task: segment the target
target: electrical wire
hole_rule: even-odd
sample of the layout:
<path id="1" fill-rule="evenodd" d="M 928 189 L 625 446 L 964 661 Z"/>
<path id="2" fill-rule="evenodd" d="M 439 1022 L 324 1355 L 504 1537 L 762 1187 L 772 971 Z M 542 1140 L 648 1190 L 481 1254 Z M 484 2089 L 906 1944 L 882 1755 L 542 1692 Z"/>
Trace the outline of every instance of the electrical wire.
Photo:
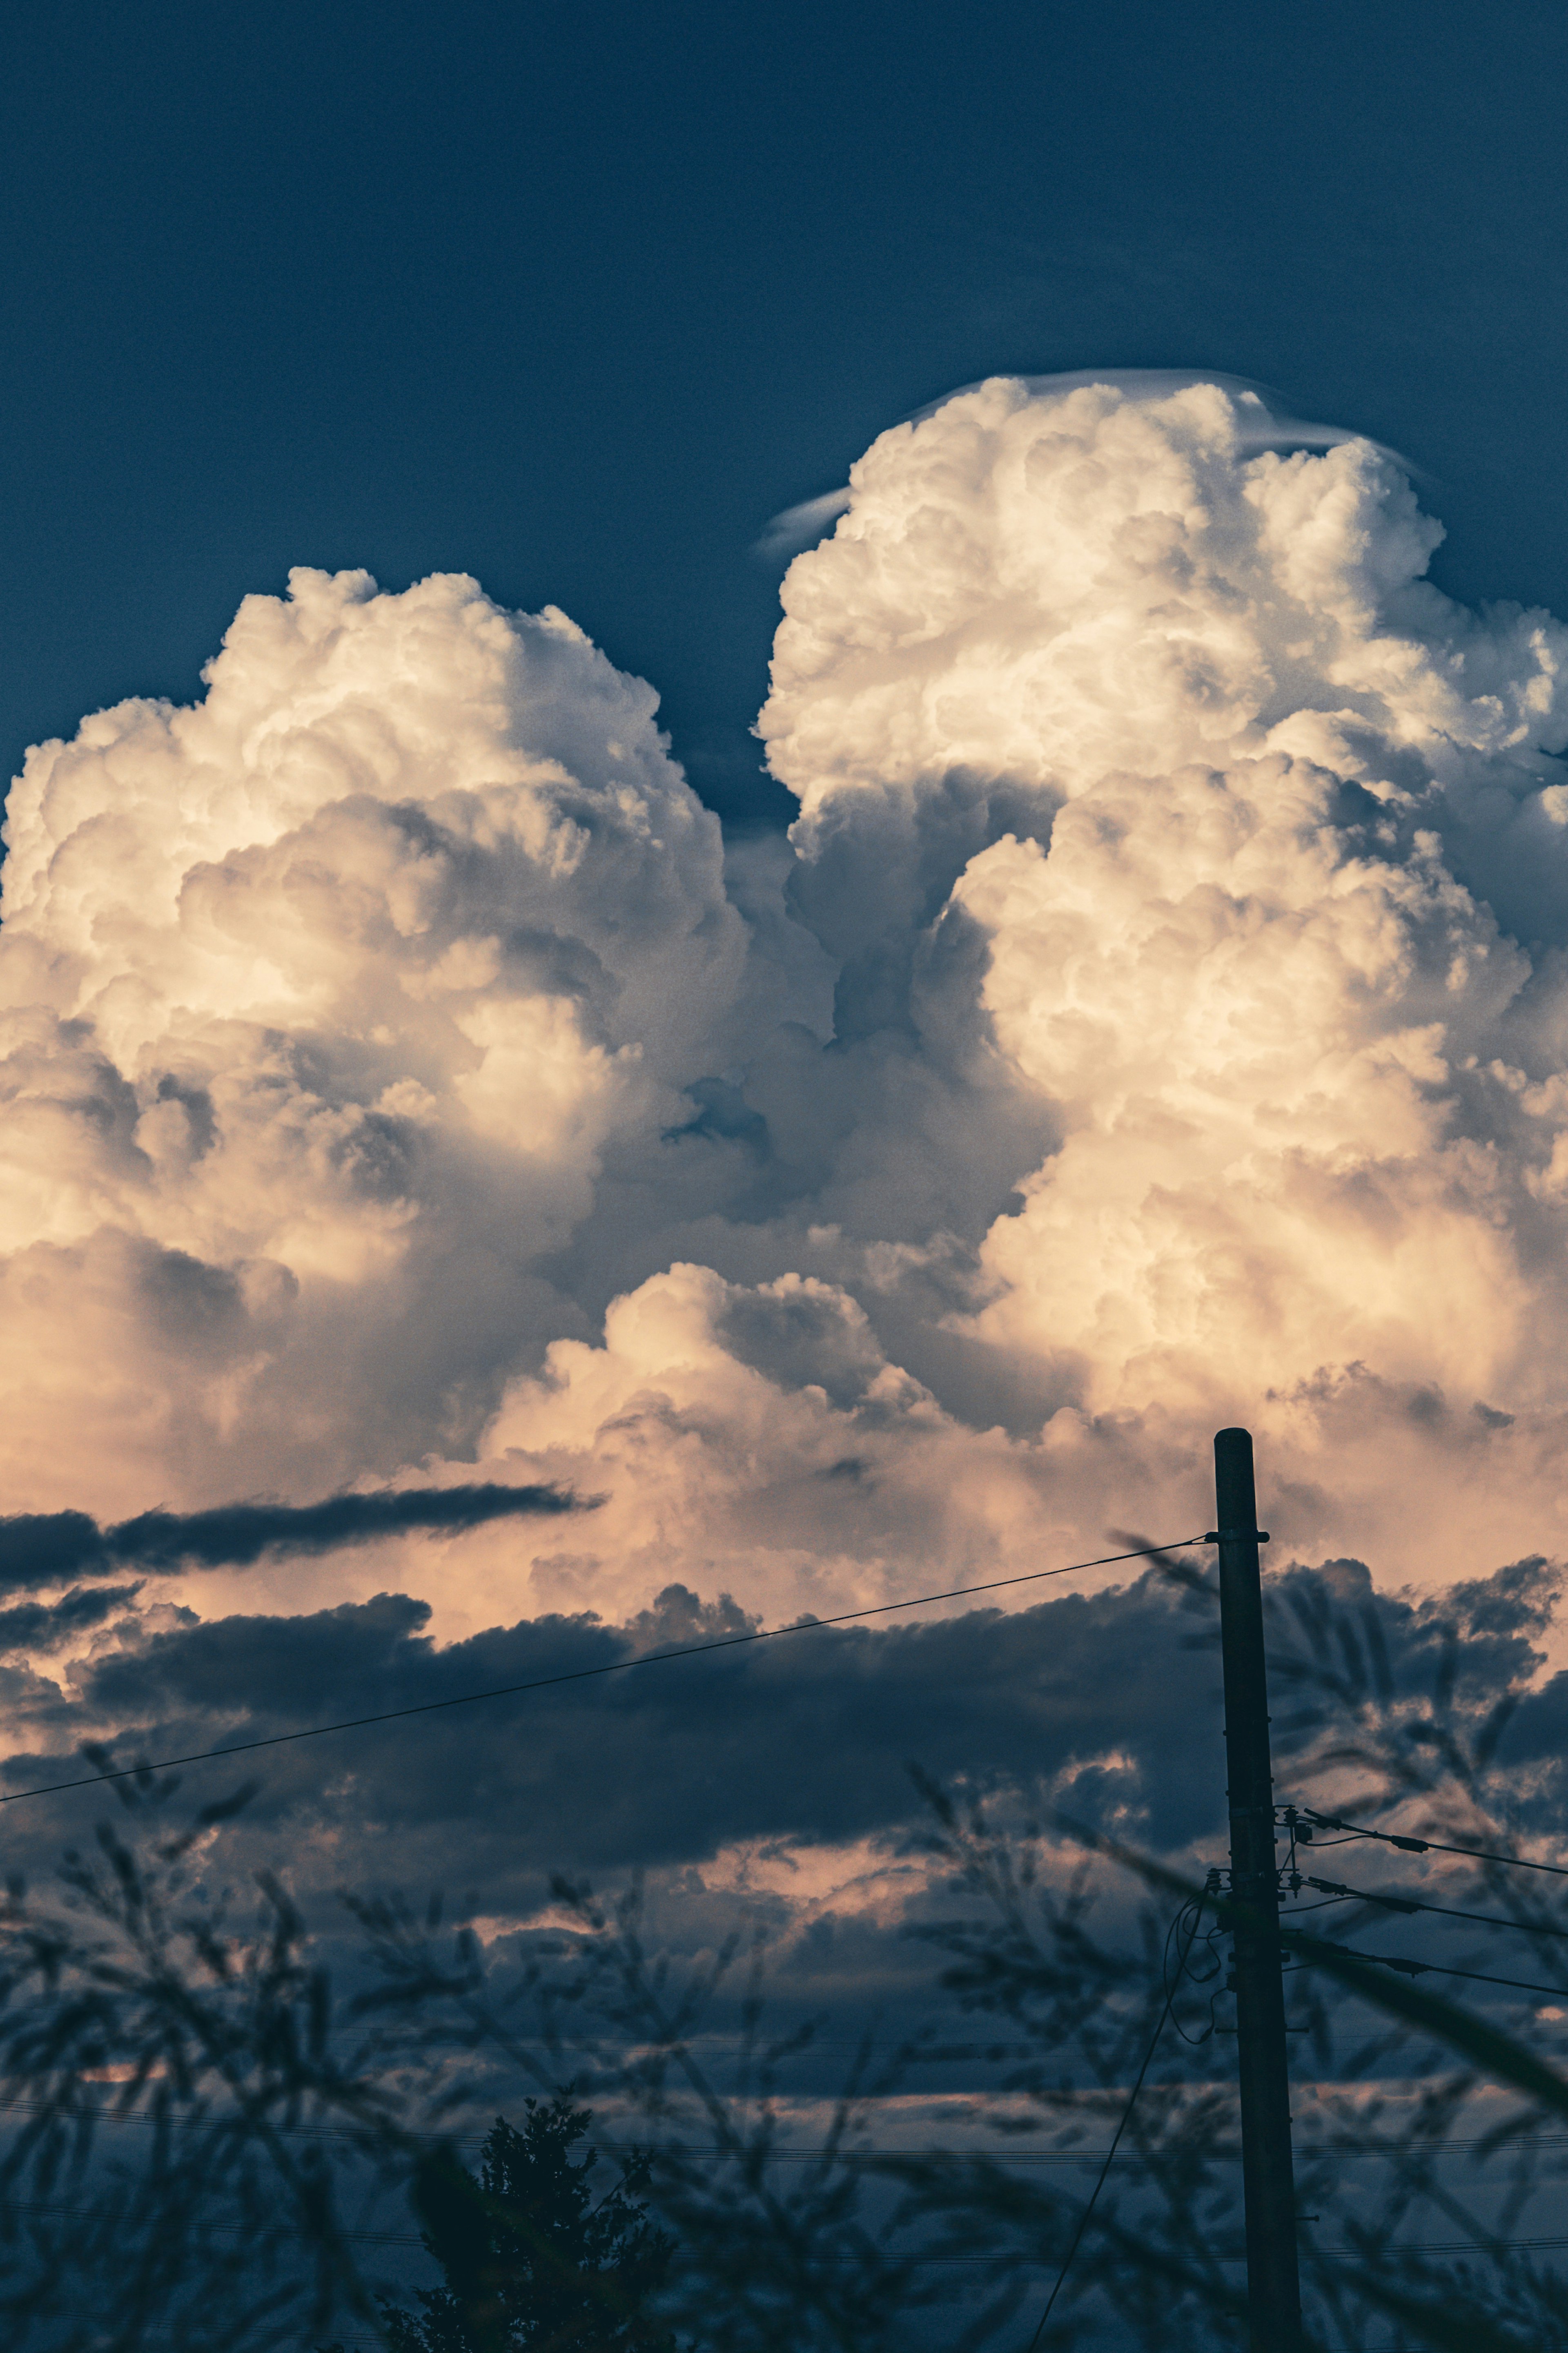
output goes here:
<path id="1" fill-rule="evenodd" d="M 1196 2049 L 1202 2047 L 1217 2031 L 1213 2010 L 1224 1966 L 1214 1946 L 1214 1930 L 1205 1937 L 1213 1967 L 1204 1978 L 1190 1970 L 1191 1946 L 1196 1939 L 1196 1930 L 1201 1922 L 1202 1904 L 1196 1905 L 1193 1936 L 1189 1937 L 1187 1953 L 1173 1982 L 1170 1973 L 1171 1947 L 1186 1915 L 1186 1907 L 1177 1914 L 1169 1926 L 1162 1950 L 1162 1989 L 1171 2000 L 1170 2019 L 1182 2040 Z M 1188 2032 L 1174 2007 L 1174 1996 L 1185 1976 L 1196 1986 L 1215 1985 L 1216 1993 L 1209 1997 L 1209 2026 L 1196 2036 Z"/>
<path id="2" fill-rule="evenodd" d="M 1513 1930 L 1521 1934 L 1568 1937 L 1568 1926 L 1525 1922 L 1497 1915 L 1480 1915 L 1468 1910 L 1434 1905 L 1421 1900 L 1386 1893 L 1361 1891 L 1308 1875 L 1303 1883 L 1335 1901 L 1350 1898 L 1403 1913 L 1421 1912 Z M 1313 1910 L 1321 1907 L 1310 1905 L 1292 1907 L 1292 1917 L 1296 1910 Z"/>
<path id="3" fill-rule="evenodd" d="M 1160 2015 L 1092 2189 L 1079 2220 L 1078 2226 L 1031 2339 L 1026 2353 L 1036 2353 L 1049 2317 L 1077 2254 L 1096 2202 L 1108 2175 L 1173 2007 L 1202 1917 L 1204 1904 L 1200 1900 L 1192 1904 L 1192 1925 L 1173 1980 L 1167 1981 Z"/>
<path id="4" fill-rule="evenodd" d="M 1146 1558 L 1202 1544 L 1205 1539 L 1194 1536 L 1059 1567 L 896 1601 L 668 1651 L 468 1693 L 290 1732 L 226 1745 L 204 1751 L 103 1771 L 72 1779 L 0 1795 L 0 1806 L 183 1766 L 250 1752 L 499 1698 L 628 1672 L 655 1664 L 755 1643 L 1048 1578 L 1136 1558 Z"/>
<path id="5" fill-rule="evenodd" d="M 1561 1988 L 1468 1970 L 1448 1965 L 1415 1961 L 1404 1957 L 1370 1954 L 1356 1948 L 1335 1945 L 1333 1949 L 1361 1960 L 1392 1968 L 1401 1973 L 1414 1977 L 1427 1973 L 1443 1974 L 1496 1986 L 1545 1995 L 1568 2002 L 1568 1988 Z M 1311 1966 L 1310 1956 L 1303 1965 Z"/>
<path id="6" fill-rule="evenodd" d="M 1404 1834 L 1393 1834 L 1352 1823 L 1303 1808 L 1295 1810 L 1304 1820 L 1350 1832 L 1353 1837 L 1374 1839 L 1405 1852 L 1437 1852 L 1568 1877 L 1568 1868 L 1524 1858 L 1447 1844 Z"/>

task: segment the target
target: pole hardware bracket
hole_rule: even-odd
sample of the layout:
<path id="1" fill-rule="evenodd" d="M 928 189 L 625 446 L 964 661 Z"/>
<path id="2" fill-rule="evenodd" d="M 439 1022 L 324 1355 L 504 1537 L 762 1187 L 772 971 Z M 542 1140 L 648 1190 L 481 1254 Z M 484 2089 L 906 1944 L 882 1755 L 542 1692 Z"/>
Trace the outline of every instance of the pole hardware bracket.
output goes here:
<path id="1" fill-rule="evenodd" d="M 1201 1540 L 1205 1545 L 1234 1541 L 1254 1541 L 1259 1544 L 1267 1544 L 1271 1540 L 1268 1532 L 1254 1529 L 1226 1529 L 1207 1532 Z"/>

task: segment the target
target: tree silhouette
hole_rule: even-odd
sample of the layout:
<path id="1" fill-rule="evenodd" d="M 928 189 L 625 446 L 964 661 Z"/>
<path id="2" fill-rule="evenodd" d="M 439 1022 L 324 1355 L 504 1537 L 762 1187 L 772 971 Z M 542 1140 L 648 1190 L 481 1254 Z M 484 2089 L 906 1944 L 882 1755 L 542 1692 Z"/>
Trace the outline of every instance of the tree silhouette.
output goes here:
<path id="1" fill-rule="evenodd" d="M 638 2195 L 647 2180 L 648 2159 L 638 2155 L 622 2162 L 620 2181 L 596 2200 L 588 2179 L 598 2160 L 590 2149 L 574 2162 L 573 2149 L 587 2135 L 592 2112 L 575 2105 L 568 2088 L 545 2102 L 526 2100 L 527 2120 L 521 2131 L 498 2116 L 484 2143 L 478 2179 L 445 2147 L 420 2159 L 410 2189 L 427 2250 L 446 2275 L 442 2287 L 417 2292 L 418 2316 L 386 2303 L 384 2316 L 393 2353 L 674 2353 L 674 2338 L 647 2316 L 646 2306 L 667 2274 L 674 2242 L 650 2221 Z"/>

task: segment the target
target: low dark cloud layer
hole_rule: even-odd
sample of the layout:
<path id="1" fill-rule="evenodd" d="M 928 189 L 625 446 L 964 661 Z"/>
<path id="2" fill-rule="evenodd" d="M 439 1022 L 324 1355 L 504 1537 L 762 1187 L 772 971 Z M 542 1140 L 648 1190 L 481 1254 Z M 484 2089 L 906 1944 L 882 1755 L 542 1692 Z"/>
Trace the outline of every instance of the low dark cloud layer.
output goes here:
<path id="1" fill-rule="evenodd" d="M 0 1590 L 27 1590 L 75 1577 L 107 1575 L 132 1566 L 149 1571 L 254 1565 L 264 1554 L 307 1556 L 414 1532 L 456 1533 L 506 1517 L 560 1514 L 592 1508 L 592 1504 L 553 1486 L 486 1483 L 334 1495 L 303 1507 L 264 1502 L 238 1503 L 184 1515 L 156 1509 L 105 1528 L 79 1511 L 22 1514 L 0 1520 Z"/>
<path id="2" fill-rule="evenodd" d="M 897 1626 L 824 1629 L 289 1745 L 254 1761 L 265 1780 L 253 1814 L 339 1877 L 422 1885 L 461 1877 L 491 1911 L 531 1901 L 552 1869 L 604 1873 L 700 1866 L 728 1846 L 899 1840 L 921 1813 L 908 1768 L 1106 1823 L 1156 1851 L 1223 1850 L 1225 1772 L 1214 1596 L 1152 1569 L 1124 1588 Z M 75 1662 L 69 1696 L 38 1682 L 28 1712 L 34 1746 L 4 1767 L 10 1788 L 58 1778 L 79 1741 L 112 1736 L 113 1762 L 127 1764 L 623 1662 L 656 1649 L 723 1639 L 748 1627 L 735 1606 L 670 1587 L 655 1609 L 619 1628 L 588 1616 L 544 1616 L 437 1648 L 424 1601 L 396 1593 L 290 1617 L 242 1615 L 158 1627 Z M 1326 1724 L 1394 1695 L 1423 1704 L 1434 1694 L 1475 1721 L 1511 1693 L 1518 1703 L 1501 1754 L 1530 1767 L 1529 1803 L 1558 1806 L 1568 1675 L 1529 1690 L 1556 1585 L 1544 1563 L 1526 1560 L 1434 1600 L 1378 1593 L 1360 1562 L 1336 1561 L 1268 1580 L 1278 1789 L 1291 1796 L 1293 1765 Z M 57 1834 L 93 1801 L 89 1792 L 16 1810 L 11 1827 Z M 213 1765 L 188 1769 L 195 1795 L 233 1768 Z"/>
<path id="3" fill-rule="evenodd" d="M 830 2095 L 868 2019 L 893 2042 L 929 2021 L 933 1992 L 926 1929 L 956 1904 L 929 1850 L 932 1821 L 910 1766 L 1016 1825 L 1067 1815 L 1199 1874 L 1226 1854 L 1226 1780 L 1215 1599 L 1210 1577 L 1169 1563 L 1110 1589 L 928 1620 L 811 1629 L 735 1647 L 756 1624 L 730 1599 L 705 1600 L 677 1584 L 622 1625 L 584 1614 L 541 1616 L 439 1647 L 428 1603 L 399 1592 L 287 1616 L 237 1613 L 210 1620 L 95 1586 L 0 1615 L 0 1637 L 25 1630 L 35 1661 L 0 1657 L 0 1692 L 16 1747 L 0 1767 L 0 1797 L 91 1772 L 254 1741 L 284 1743 L 160 1774 L 171 1822 L 255 1786 L 205 1864 L 201 1899 L 246 1910 L 257 1872 L 279 1872 L 301 1903 L 331 1967 L 354 1983 L 364 1960 L 335 1892 L 445 1894 L 449 1908 L 475 1918 L 505 1970 L 551 1939 L 552 1873 L 611 1892 L 645 1873 L 647 1941 L 680 1968 L 713 1955 L 741 1925 L 767 1939 L 771 2015 L 823 2021 L 795 2088 Z M 1436 1598 L 1378 1591 L 1362 1562 L 1339 1559 L 1270 1574 L 1266 1582 L 1277 1792 L 1281 1800 L 1324 1801 L 1310 1763 L 1342 1736 L 1439 1719 L 1464 1737 L 1511 1704 L 1490 1787 L 1522 1837 L 1555 1831 L 1568 1794 L 1568 1674 L 1540 1678 L 1557 1578 L 1544 1561 L 1525 1559 Z M 132 1781 L 3 1805 L 9 1869 L 47 1879 L 66 1849 L 142 1799 Z M 1363 1846 L 1317 1864 L 1360 1885 L 1411 1884 L 1410 1859 Z M 921 2096 L 974 2089 L 978 2062 L 966 2037 L 911 2079 Z M 1379 1920 L 1361 1943 L 1442 1963 L 1443 1926 Z M 1094 1917 L 1101 1935 L 1131 1936 L 1143 1891 L 1119 1871 L 1100 1887 Z M 36 1657 L 75 1610 L 82 1636 L 50 1678 Z M 435 1712 L 297 1740 L 310 1726 L 434 1704 Z M 467 1694 L 586 1671 L 592 1678 L 454 1705 Z M 678 1660 L 648 1654 L 708 1642 L 727 1646 Z M 735 2021 L 722 2000 L 710 2021 L 721 2039 Z"/>
<path id="4" fill-rule="evenodd" d="M 994 1609 L 894 1627 L 825 1629 L 503 1697 L 184 1769 L 184 1797 L 198 1804 L 253 1773 L 263 1786 L 234 1837 L 308 1885 L 443 1887 L 500 1916 L 537 1905 L 555 1870 L 611 1883 L 637 1869 L 680 1877 L 734 1847 L 834 1846 L 869 1837 L 900 1842 L 924 1813 L 908 1768 L 1102 1815 L 1124 1807 L 1142 1835 L 1168 1848 L 1220 1826 L 1224 1781 L 1216 1660 L 1185 1647 L 1205 1624 L 1191 1598 L 1152 1576 L 1125 1591 L 1062 1599 L 1013 1616 Z M 397 1593 L 293 1616 L 245 1614 L 115 1633 L 72 1663 L 63 1690 L 38 1677 L 9 1703 L 28 1750 L 5 1761 L 0 1791 L 73 1778 L 81 1743 L 106 1739 L 116 1767 L 287 1734 L 304 1727 L 628 1662 L 653 1651 L 731 1637 L 748 1627 L 736 1607 L 671 1588 L 631 1624 L 609 1627 L 590 1616 L 544 1616 L 437 1648 L 425 1601 Z M 15 1855 L 32 1870 L 88 1827 L 102 1803 L 86 1789 L 5 1809 Z"/>
<path id="5" fill-rule="evenodd" d="M 1144 1803 L 1140 1759 L 1162 1759 L 1154 1801 L 1162 1843 L 1189 1837 L 1214 1814 L 1223 1785 L 1215 1664 L 1182 1650 L 1190 1624 L 1178 1599 L 1150 1579 L 1129 1594 L 1068 1599 L 1014 1616 L 990 1610 L 888 1629 L 831 1629 L 458 1708 L 426 1719 L 310 1741 L 267 1767 L 270 1804 L 315 1810 L 314 1789 L 352 1780 L 353 1818 L 398 1827 L 412 1850 L 460 1834 L 465 1870 L 516 1886 L 518 1872 L 699 1862 L 733 1841 L 846 1841 L 894 1827 L 917 1810 L 907 1767 L 1011 1788 L 1074 1776 L 1080 1803 L 1100 1811 L 1114 1783 L 1133 1804 Z M 144 1647 L 94 1662 L 79 1686 L 94 1717 L 145 1727 L 116 1743 L 117 1761 L 190 1747 L 205 1734 L 235 1738 L 613 1664 L 658 1643 L 722 1639 L 733 1616 L 674 1588 L 647 1626 L 611 1629 L 585 1617 L 542 1617 L 437 1650 L 426 1632 L 426 1605 L 399 1595 L 296 1618 L 235 1618 L 154 1635 Z"/>

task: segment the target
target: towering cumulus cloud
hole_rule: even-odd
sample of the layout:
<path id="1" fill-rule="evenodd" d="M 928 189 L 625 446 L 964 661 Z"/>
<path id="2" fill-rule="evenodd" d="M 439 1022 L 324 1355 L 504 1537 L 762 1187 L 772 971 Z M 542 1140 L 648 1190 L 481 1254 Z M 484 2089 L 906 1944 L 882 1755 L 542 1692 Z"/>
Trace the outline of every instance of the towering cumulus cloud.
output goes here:
<path id="1" fill-rule="evenodd" d="M 1415 1458 L 1462 1454 L 1498 1501 L 1518 1471 L 1489 1440 L 1509 1409 L 1536 1426 L 1519 1438 L 1548 1477 L 1531 1493 L 1538 1542 L 1553 1540 L 1563 1333 L 1568 793 L 1556 755 L 1568 739 L 1567 630 L 1542 612 L 1460 610 L 1421 577 L 1439 536 L 1394 464 L 1365 444 L 1246 458 L 1243 405 L 1207 385 L 1142 404 L 1100 386 L 1042 401 L 998 380 L 882 438 L 856 471 L 853 504 L 835 539 L 793 567 L 764 727 L 775 767 L 803 800 L 797 840 L 843 955 L 885 973 L 958 862 L 942 918 L 973 923 L 985 944 L 982 993 L 999 1048 L 1058 1122 L 1059 1147 L 1022 1180 L 1023 1209 L 994 1224 L 980 1252 L 988 1293 L 970 1328 L 1058 1364 L 1075 1414 L 1187 1425 L 1233 1414 L 1268 1424 L 1304 1479 L 1352 1482 L 1363 1527 L 1381 1482 L 1395 1515 L 1415 1514 Z M 1444 1542 L 1426 1501 L 1417 1511 L 1428 1544 Z"/>
<path id="2" fill-rule="evenodd" d="M 601 1501 L 573 1532 L 498 1521 L 418 1573 L 452 1626 L 554 1605 L 635 1612 L 672 1582 L 770 1611 L 879 1599 L 1101 1548 L 1107 1526 L 1202 1527 L 1207 1434 L 1231 1418 L 1259 1431 L 1281 1539 L 1434 1580 L 1563 1544 L 1568 1214 L 1568 630 L 1544 613 L 1458 608 L 1423 577 L 1438 537 L 1393 459 L 1355 439 L 1319 451 L 1267 448 L 1247 394 L 1208 384 L 1037 387 L 997 378 L 883 436 L 859 463 L 833 535 L 791 565 L 762 736 L 802 811 L 790 839 L 731 860 L 656 730 L 651 690 L 616 672 L 562 615 L 507 616 L 460 578 L 383 596 L 361 575 L 296 575 L 289 601 L 247 600 L 195 710 L 128 703 L 33 754 L 11 800 L 4 902 L 5 1440 L 12 1508 L 119 1517 L 265 1493 L 301 1502 L 347 1482 L 549 1482 Z M 360 1551 L 310 1568 L 323 1599 L 373 1592 Z"/>
<path id="3" fill-rule="evenodd" d="M 14 1487 L 113 1507 L 145 1487 L 317 1486 L 461 1438 L 496 1365 L 579 1317 L 533 1271 L 584 1219 L 607 1144 L 673 1119 L 700 1041 L 734 987 L 742 924 L 724 897 L 720 837 L 657 734 L 651 691 L 618 674 L 563 616 L 506 617 L 460 577 L 382 597 L 363 575 L 295 574 L 289 600 L 247 599 L 194 710 L 128 702 L 33 754 L 10 799 L 4 900 L 5 1198 Z"/>

